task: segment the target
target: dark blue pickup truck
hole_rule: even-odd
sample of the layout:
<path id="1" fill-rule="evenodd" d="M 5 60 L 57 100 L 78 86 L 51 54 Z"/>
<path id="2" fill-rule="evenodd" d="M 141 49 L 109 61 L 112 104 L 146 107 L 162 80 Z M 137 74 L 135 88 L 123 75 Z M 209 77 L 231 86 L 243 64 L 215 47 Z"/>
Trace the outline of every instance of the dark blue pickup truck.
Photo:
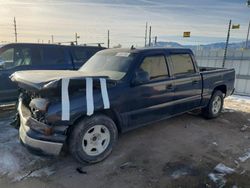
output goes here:
<path id="1" fill-rule="evenodd" d="M 0 48 L 0 103 L 4 104 L 8 102 L 12 102 L 18 98 L 18 89 L 17 85 L 12 82 L 9 78 L 10 75 L 17 71 L 26 70 L 77 70 L 92 56 L 98 51 L 105 49 L 101 47 L 89 46 L 71 46 L 61 45 L 43 44 L 21 43 L 12 43 L 4 46 Z"/>
<path id="2" fill-rule="evenodd" d="M 203 115 L 207 118 L 214 118 L 219 115 L 223 107 L 223 99 L 232 94 L 234 90 L 235 73 L 234 69 L 211 68 L 198 68 L 192 50 L 186 49 L 152 48 L 140 49 L 113 49 L 100 51 L 91 58 L 77 71 L 36 71 L 16 72 L 11 79 L 18 84 L 22 91 L 19 101 L 18 111 L 20 116 L 20 139 L 29 148 L 49 154 L 59 154 L 63 146 L 67 145 L 72 155 L 80 162 L 86 161 L 92 163 L 100 161 L 109 155 L 118 138 L 118 134 L 147 124 L 174 116 L 196 109 L 201 109 Z"/>

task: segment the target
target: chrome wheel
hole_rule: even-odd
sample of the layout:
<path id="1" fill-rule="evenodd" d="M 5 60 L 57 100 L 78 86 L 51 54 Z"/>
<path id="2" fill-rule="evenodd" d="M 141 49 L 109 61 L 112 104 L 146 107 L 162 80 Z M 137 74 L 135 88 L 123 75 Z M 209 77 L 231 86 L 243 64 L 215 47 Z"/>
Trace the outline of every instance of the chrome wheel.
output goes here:
<path id="1" fill-rule="evenodd" d="M 212 110 L 213 114 L 215 114 L 219 113 L 220 109 L 221 109 L 222 101 L 220 97 L 221 96 L 216 96 L 213 101 L 212 104 Z"/>
<path id="2" fill-rule="evenodd" d="M 87 130 L 83 137 L 82 144 L 83 149 L 86 154 L 90 156 L 95 156 L 99 155 L 105 151 L 108 146 L 110 142 L 110 132 L 106 126 L 102 125 L 95 125 Z"/>

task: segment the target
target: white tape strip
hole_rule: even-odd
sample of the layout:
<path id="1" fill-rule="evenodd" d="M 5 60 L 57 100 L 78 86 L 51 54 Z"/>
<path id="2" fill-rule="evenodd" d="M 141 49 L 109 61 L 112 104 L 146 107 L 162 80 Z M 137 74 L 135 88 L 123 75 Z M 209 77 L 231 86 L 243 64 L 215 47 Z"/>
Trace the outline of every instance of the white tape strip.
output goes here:
<path id="1" fill-rule="evenodd" d="M 93 114 L 94 110 L 93 92 L 93 79 L 91 78 L 86 78 L 86 94 L 87 110 L 87 115 L 89 116 Z"/>
<path id="2" fill-rule="evenodd" d="M 62 110 L 62 120 L 69 120 L 70 118 L 70 106 L 69 97 L 68 90 L 69 82 L 69 78 L 63 78 L 62 81 L 61 94 Z"/>
<path id="3" fill-rule="evenodd" d="M 100 78 L 101 91 L 102 95 L 103 103 L 104 105 L 104 109 L 108 109 L 110 108 L 110 104 L 108 95 L 107 88 L 106 79 L 102 78 Z"/>

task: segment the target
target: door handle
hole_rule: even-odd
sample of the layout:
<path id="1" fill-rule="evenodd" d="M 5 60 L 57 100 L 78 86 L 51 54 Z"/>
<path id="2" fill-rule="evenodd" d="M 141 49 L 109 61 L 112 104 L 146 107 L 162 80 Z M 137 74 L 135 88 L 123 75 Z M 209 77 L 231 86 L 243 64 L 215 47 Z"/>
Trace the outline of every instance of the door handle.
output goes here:
<path id="1" fill-rule="evenodd" d="M 194 80 L 193 79 L 192 84 L 198 84 L 200 82 L 198 80 Z"/>
<path id="2" fill-rule="evenodd" d="M 169 90 L 173 89 L 173 84 L 168 84 L 166 87 L 167 90 Z"/>

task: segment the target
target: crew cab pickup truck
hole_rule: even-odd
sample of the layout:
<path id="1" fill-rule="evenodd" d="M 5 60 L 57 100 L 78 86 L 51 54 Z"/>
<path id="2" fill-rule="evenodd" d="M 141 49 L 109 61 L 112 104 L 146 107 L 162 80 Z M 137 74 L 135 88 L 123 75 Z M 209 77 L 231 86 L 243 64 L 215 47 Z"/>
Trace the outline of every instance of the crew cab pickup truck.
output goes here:
<path id="1" fill-rule="evenodd" d="M 18 88 L 16 84 L 12 82 L 9 78 L 10 75 L 17 71 L 26 70 L 77 70 L 92 56 L 98 51 L 104 49 L 103 47 L 93 46 L 72 46 L 49 44 L 44 44 L 22 43 L 15 43 L 11 44 L 7 44 L 0 48 L 0 82 L 1 80 L 0 89 L 0 105 L 3 104 L 10 103 L 17 100 L 18 96 Z"/>
<path id="2" fill-rule="evenodd" d="M 58 155 L 64 146 L 67 146 L 72 155 L 79 161 L 93 163 L 101 161 L 110 154 L 118 138 L 118 134 L 147 124 L 174 116 L 196 109 L 201 109 L 203 115 L 207 118 L 215 118 L 221 113 L 224 98 L 232 94 L 234 90 L 235 73 L 234 69 L 230 69 L 198 67 L 194 56 L 191 50 L 187 49 L 152 48 L 132 49 L 111 49 L 98 52 L 91 58 L 77 71 L 33 71 L 17 72 L 11 76 L 12 81 L 17 82 L 22 91 L 19 100 L 18 110 L 20 117 L 20 139 L 28 148 L 49 154 Z"/>

